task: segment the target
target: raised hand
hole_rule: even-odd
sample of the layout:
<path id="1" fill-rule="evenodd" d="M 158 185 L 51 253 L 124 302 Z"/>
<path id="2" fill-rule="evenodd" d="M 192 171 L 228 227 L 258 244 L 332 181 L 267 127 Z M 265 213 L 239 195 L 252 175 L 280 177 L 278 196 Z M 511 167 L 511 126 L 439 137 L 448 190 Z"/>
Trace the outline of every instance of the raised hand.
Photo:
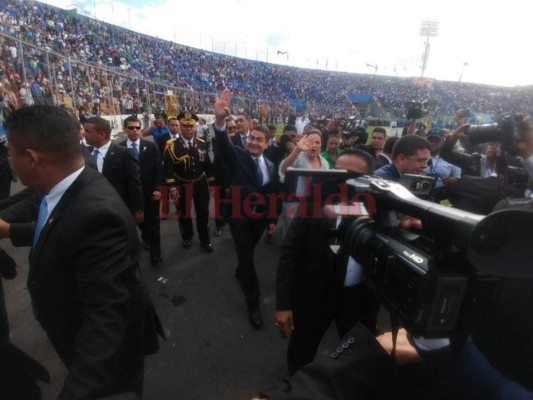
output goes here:
<path id="1" fill-rule="evenodd" d="M 230 115 L 230 109 L 231 101 L 233 93 L 228 89 L 224 89 L 221 93 L 217 98 L 214 104 L 214 113 L 216 118 L 224 118 Z"/>

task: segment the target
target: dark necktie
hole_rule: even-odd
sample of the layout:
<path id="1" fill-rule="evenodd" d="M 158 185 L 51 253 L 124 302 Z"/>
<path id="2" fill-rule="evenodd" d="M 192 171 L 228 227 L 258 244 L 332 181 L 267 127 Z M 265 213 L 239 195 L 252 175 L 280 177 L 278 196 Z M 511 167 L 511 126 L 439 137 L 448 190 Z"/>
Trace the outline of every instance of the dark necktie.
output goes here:
<path id="1" fill-rule="evenodd" d="M 41 232 L 43 228 L 47 217 L 48 211 L 46 198 L 43 196 L 42 200 L 41 200 L 38 218 L 34 233 L 33 244 L 32 248 L 35 248 L 35 246 L 39 238 Z"/>
<path id="2" fill-rule="evenodd" d="M 94 149 L 92 154 L 92 158 L 93 158 L 96 163 L 98 159 L 99 150 L 98 152 L 98 149 Z"/>
<path id="3" fill-rule="evenodd" d="M 247 149 L 247 136 L 245 135 L 243 136 L 241 136 L 243 147 L 245 149 Z"/>
<path id="4" fill-rule="evenodd" d="M 137 144 L 133 142 L 132 143 L 132 150 L 134 155 L 136 159 L 139 159 L 139 151 L 137 147 Z"/>
<path id="5" fill-rule="evenodd" d="M 259 186 L 263 186 L 263 175 L 260 164 L 259 163 L 259 158 L 255 158 L 256 167 L 256 171 L 257 177 L 259 184 Z"/>

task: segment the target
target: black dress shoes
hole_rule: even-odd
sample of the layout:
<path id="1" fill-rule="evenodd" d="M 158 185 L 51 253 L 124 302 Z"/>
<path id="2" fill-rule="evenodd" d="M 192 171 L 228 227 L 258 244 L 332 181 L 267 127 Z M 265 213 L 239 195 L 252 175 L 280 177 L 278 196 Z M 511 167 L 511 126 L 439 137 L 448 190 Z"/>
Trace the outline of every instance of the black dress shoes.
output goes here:
<path id="1" fill-rule="evenodd" d="M 209 253 L 213 253 L 214 249 L 211 243 L 206 243 L 208 244 L 202 244 L 202 248 L 207 252 Z"/>
<path id="2" fill-rule="evenodd" d="M 146 249 L 146 251 L 150 249 L 150 242 L 146 240 L 143 240 L 142 242 L 142 246 L 145 251 Z"/>
<path id="3" fill-rule="evenodd" d="M 222 228 L 221 227 L 217 227 L 215 230 L 214 235 L 217 237 L 221 236 L 222 230 Z"/>
<path id="4" fill-rule="evenodd" d="M 184 239 L 182 245 L 183 247 L 187 249 L 191 247 L 192 243 L 193 242 L 189 239 Z"/>
<path id="5" fill-rule="evenodd" d="M 159 267 L 163 261 L 162 257 L 154 257 L 152 258 L 151 259 L 151 265 L 154 267 Z"/>
<path id="6" fill-rule="evenodd" d="M 249 320 L 252 326 L 257 329 L 261 328 L 263 323 L 262 320 L 261 312 L 260 312 L 259 308 L 249 309 Z"/>

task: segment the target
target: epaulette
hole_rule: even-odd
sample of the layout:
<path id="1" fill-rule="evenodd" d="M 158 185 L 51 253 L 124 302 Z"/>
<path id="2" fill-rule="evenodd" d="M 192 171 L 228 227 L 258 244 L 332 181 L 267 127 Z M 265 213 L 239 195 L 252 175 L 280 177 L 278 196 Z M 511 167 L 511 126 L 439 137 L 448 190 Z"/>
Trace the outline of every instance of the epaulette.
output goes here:
<path id="1" fill-rule="evenodd" d="M 201 143 L 205 143 L 205 140 L 201 138 L 196 137 L 196 140 L 200 141 Z"/>

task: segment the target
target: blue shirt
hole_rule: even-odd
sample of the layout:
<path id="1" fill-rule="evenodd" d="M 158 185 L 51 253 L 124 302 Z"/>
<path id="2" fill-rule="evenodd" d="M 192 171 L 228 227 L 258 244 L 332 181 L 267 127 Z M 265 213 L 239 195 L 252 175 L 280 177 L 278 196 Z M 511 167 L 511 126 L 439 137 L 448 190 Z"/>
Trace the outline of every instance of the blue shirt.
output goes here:
<path id="1" fill-rule="evenodd" d="M 168 126 L 165 125 L 165 126 L 161 128 L 157 127 L 151 127 L 148 133 L 152 136 L 153 136 L 154 141 L 156 140 L 162 135 L 170 132 Z"/>

